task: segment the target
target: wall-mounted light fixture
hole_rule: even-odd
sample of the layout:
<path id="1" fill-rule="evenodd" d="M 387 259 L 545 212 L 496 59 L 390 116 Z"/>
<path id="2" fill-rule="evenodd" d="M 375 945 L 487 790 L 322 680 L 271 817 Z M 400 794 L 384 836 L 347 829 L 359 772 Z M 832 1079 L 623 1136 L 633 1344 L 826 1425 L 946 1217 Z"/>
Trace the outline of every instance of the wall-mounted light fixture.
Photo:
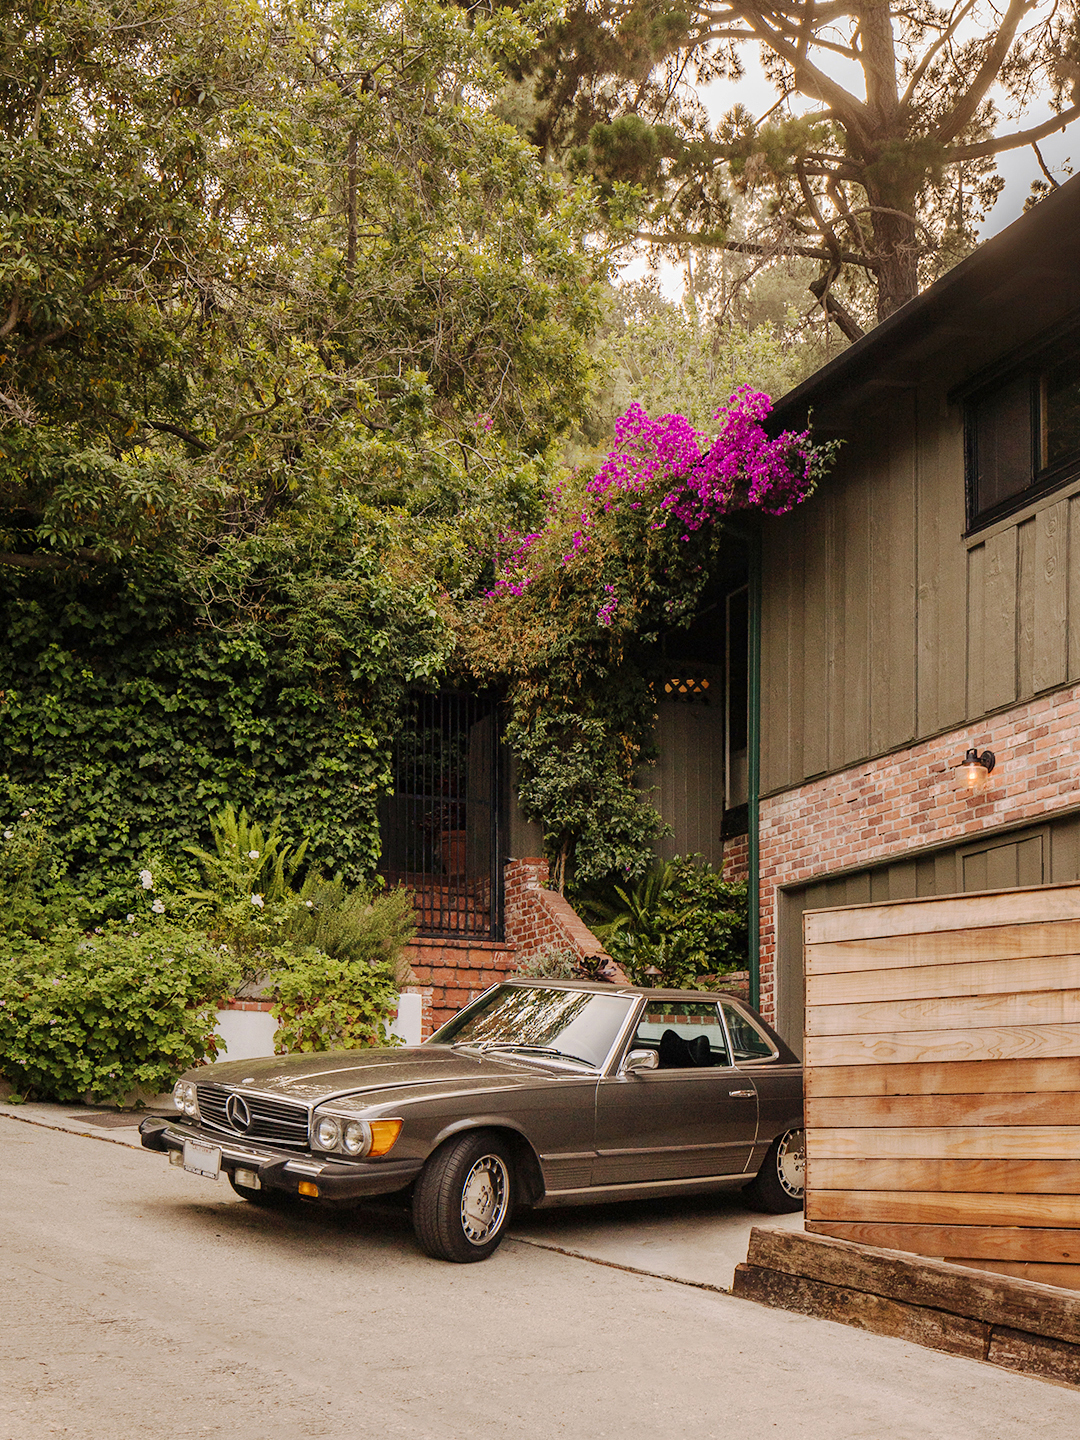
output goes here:
<path id="1" fill-rule="evenodd" d="M 980 753 L 974 748 L 969 748 L 966 752 L 963 761 L 958 770 L 960 787 L 969 793 L 982 789 L 996 764 L 996 758 L 993 752 L 987 749 Z"/>

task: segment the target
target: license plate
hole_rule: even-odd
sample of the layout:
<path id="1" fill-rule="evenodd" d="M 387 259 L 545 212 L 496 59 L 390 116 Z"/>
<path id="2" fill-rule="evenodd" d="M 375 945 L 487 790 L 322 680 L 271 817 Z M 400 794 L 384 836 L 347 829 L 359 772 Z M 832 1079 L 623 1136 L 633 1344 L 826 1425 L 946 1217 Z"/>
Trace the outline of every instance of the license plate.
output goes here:
<path id="1" fill-rule="evenodd" d="M 198 1174 L 216 1180 L 220 1174 L 221 1156 L 221 1149 L 199 1141 L 185 1140 L 183 1152 L 183 1168 L 190 1173 Z"/>

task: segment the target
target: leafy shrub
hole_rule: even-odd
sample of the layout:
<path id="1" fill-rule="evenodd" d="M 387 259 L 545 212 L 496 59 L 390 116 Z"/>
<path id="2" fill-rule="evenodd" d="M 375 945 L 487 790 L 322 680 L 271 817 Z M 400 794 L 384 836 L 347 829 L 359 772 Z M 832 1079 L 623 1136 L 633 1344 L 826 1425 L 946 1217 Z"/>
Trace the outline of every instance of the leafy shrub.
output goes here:
<path id="1" fill-rule="evenodd" d="M 277 1053 L 322 1051 L 332 1049 L 354 1049 L 390 1043 L 384 1036 L 383 1022 L 393 1015 L 398 989 L 392 955 L 374 963 L 333 957 L 313 947 L 297 948 L 281 947 L 267 978 L 276 1002 L 271 1010 L 279 1025 L 275 1042 Z"/>
<path id="2" fill-rule="evenodd" d="M 13 807 L 20 807 L 8 820 L 0 824 L 0 936 L 20 934 L 40 938 L 81 906 L 67 878 L 66 868 L 56 849 L 46 815 L 40 807 L 29 808 L 28 792 L 22 787 L 8 783 L 5 810 L 10 814 Z"/>
<path id="3" fill-rule="evenodd" d="M 542 979 L 570 979 L 581 978 L 583 973 L 578 955 L 571 948 L 548 944 L 533 955 L 520 962 L 514 972 L 515 977 Z"/>
<path id="4" fill-rule="evenodd" d="M 729 881 L 699 856 L 686 856 L 655 866 L 633 887 L 614 885 L 606 892 L 586 894 L 581 903 L 594 931 L 635 982 L 673 988 L 700 988 L 714 977 L 745 966 L 748 952 L 747 883 Z"/>
<path id="5" fill-rule="evenodd" d="M 305 882 L 285 927 L 294 945 L 279 949 L 265 979 L 276 999 L 273 1012 L 279 1023 L 276 1044 L 279 1053 L 361 1047 L 389 1043 L 384 1036 L 384 1022 L 393 1016 L 398 990 L 409 979 L 402 952 L 416 925 L 411 893 L 401 888 L 382 893 L 362 885 L 351 889 L 341 881 L 312 876 Z"/>
<path id="6" fill-rule="evenodd" d="M 315 947 L 331 958 L 349 964 L 381 965 L 390 961 L 399 984 L 409 983 L 410 975 L 404 959 L 404 947 L 415 931 L 415 909 L 411 893 L 401 887 L 380 894 L 374 887 L 349 887 L 339 878 L 328 880 L 313 874 L 305 882 L 285 926 L 286 935 L 300 945 Z"/>
<path id="7" fill-rule="evenodd" d="M 66 1102 L 89 1097 L 92 1103 L 130 1103 L 137 1092 L 156 1093 L 168 1088 L 175 1076 L 204 1058 L 216 1056 L 214 1033 L 217 1001 L 234 987 L 237 977 L 235 963 L 201 936 L 168 924 L 158 924 L 136 934 L 113 928 L 86 937 L 73 927 L 62 928 L 46 941 L 5 941 L 9 959 L 0 974 L 0 1067 L 19 1092 L 41 1099 Z"/>

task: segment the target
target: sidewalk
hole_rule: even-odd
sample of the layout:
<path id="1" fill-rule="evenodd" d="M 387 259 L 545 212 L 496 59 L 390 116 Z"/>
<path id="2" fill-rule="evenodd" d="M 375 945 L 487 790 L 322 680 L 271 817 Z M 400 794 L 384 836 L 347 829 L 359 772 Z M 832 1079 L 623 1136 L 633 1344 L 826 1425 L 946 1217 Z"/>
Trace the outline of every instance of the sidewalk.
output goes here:
<path id="1" fill-rule="evenodd" d="M 711 1195 L 525 1212 L 517 1217 L 510 1235 L 522 1243 L 625 1270 L 723 1292 L 731 1289 L 735 1265 L 746 1259 L 751 1227 L 762 1226 L 802 1229 L 803 1215 L 765 1216 L 746 1209 L 739 1191 Z M 159 1095 L 147 1109 L 123 1111 L 41 1103 L 0 1104 L 0 1117 L 140 1149 L 138 1125 L 148 1113 L 175 1114 L 170 1095 Z"/>

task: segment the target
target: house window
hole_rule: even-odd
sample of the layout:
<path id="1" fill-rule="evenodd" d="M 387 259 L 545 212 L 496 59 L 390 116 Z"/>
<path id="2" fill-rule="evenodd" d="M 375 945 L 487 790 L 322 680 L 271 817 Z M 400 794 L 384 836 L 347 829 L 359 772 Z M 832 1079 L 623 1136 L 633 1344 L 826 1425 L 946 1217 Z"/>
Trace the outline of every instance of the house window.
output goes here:
<path id="1" fill-rule="evenodd" d="M 1038 495 L 1080 475 L 1080 350 L 1074 336 L 1068 349 L 1058 349 L 981 390 L 968 401 L 967 412 L 968 480 L 968 527 L 974 529 L 1012 511 Z"/>

